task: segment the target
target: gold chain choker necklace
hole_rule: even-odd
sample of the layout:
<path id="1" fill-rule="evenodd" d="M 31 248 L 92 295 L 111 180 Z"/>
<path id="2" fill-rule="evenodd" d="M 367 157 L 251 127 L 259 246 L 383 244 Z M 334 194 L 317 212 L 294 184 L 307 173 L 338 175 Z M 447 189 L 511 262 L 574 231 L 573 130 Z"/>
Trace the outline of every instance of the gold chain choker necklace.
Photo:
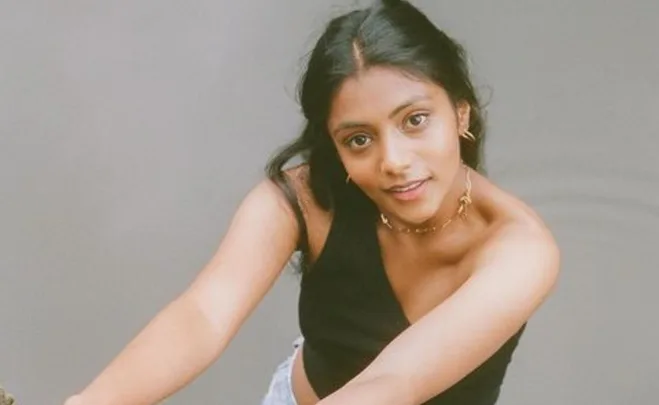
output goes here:
<path id="1" fill-rule="evenodd" d="M 462 195 L 458 200 L 459 204 L 458 208 L 455 214 L 447 220 L 439 227 L 435 225 L 427 227 L 418 228 L 398 227 L 394 226 L 386 216 L 384 213 L 380 213 L 380 220 L 386 227 L 392 230 L 403 233 L 413 233 L 420 234 L 431 233 L 439 230 L 441 231 L 456 219 L 459 218 L 466 219 L 467 209 L 472 202 L 471 197 L 471 190 L 472 186 L 470 176 L 470 167 L 463 165 L 466 171 L 465 178 L 465 190 Z"/>

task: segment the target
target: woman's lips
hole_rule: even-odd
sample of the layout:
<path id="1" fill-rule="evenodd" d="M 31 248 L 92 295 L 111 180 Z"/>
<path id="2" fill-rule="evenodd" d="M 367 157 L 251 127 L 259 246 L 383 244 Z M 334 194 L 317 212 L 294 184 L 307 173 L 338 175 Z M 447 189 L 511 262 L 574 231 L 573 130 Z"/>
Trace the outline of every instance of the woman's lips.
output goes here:
<path id="1" fill-rule="evenodd" d="M 425 191 L 428 179 L 424 179 L 417 181 L 411 182 L 404 185 L 391 187 L 385 190 L 390 194 L 396 199 L 403 201 L 410 201 L 419 198 L 423 193 Z"/>

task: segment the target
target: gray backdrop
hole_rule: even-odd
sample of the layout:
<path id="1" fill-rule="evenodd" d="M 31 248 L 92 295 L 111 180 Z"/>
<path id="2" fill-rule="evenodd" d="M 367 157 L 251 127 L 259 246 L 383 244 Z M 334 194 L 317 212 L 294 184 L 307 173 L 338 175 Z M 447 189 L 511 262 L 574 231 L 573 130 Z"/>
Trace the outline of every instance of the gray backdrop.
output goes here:
<path id="1" fill-rule="evenodd" d="M 212 255 L 241 196 L 259 179 L 264 162 L 276 147 L 296 135 L 301 123 L 293 94 L 302 59 L 327 19 L 351 6 L 349 1 L 294 0 L 113 2 L 96 0 L 1 0 L 0 17 L 0 381 L 25 404 L 58 404 L 93 378 L 160 308 L 182 291 Z M 510 368 L 500 404 L 656 404 L 659 365 L 656 285 L 656 247 L 659 234 L 659 167 L 653 162 L 659 149 L 659 53 L 657 49 L 659 6 L 655 1 L 418 1 L 414 2 L 469 49 L 477 83 L 489 105 L 488 165 L 493 179 L 534 206 L 554 230 L 563 252 L 563 274 L 556 292 L 531 323 Z M 297 334 L 297 281 L 289 274 L 282 278 L 219 361 L 200 378 L 168 402 L 172 404 L 256 404 L 265 390 L 273 367 L 290 352 L 290 342 Z"/>

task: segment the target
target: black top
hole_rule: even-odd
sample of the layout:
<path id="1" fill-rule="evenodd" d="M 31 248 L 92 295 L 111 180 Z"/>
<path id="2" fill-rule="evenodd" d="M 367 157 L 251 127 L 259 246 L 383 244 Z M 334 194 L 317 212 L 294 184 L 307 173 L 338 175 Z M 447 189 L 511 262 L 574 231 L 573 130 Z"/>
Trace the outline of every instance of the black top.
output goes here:
<path id="1" fill-rule="evenodd" d="M 303 347 L 304 365 L 310 384 L 321 399 L 337 390 L 363 370 L 393 339 L 411 325 L 395 295 L 384 268 L 375 222 L 371 220 L 359 219 L 347 213 L 340 216 L 336 213 L 323 250 L 311 268 L 302 275 L 300 298 L 298 306 L 300 327 L 305 340 Z M 496 403 L 504 376 L 512 355 L 525 328 L 526 324 L 489 359 L 459 382 L 426 403 L 430 405 L 492 405 Z"/>

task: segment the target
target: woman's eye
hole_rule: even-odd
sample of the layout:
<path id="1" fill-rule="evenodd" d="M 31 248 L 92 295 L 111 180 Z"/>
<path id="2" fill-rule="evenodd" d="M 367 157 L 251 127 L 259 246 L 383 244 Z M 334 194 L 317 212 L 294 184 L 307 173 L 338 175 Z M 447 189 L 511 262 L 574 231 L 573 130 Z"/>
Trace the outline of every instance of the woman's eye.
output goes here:
<path id="1" fill-rule="evenodd" d="M 428 118 L 428 114 L 426 113 L 419 113 L 410 116 L 407 118 L 406 123 L 407 124 L 411 125 L 412 128 L 415 128 L 425 124 Z"/>
<path id="2" fill-rule="evenodd" d="M 347 143 L 350 147 L 361 148 L 362 148 L 368 145 L 371 141 L 369 137 L 365 135 L 361 134 L 352 137 L 348 139 Z"/>

